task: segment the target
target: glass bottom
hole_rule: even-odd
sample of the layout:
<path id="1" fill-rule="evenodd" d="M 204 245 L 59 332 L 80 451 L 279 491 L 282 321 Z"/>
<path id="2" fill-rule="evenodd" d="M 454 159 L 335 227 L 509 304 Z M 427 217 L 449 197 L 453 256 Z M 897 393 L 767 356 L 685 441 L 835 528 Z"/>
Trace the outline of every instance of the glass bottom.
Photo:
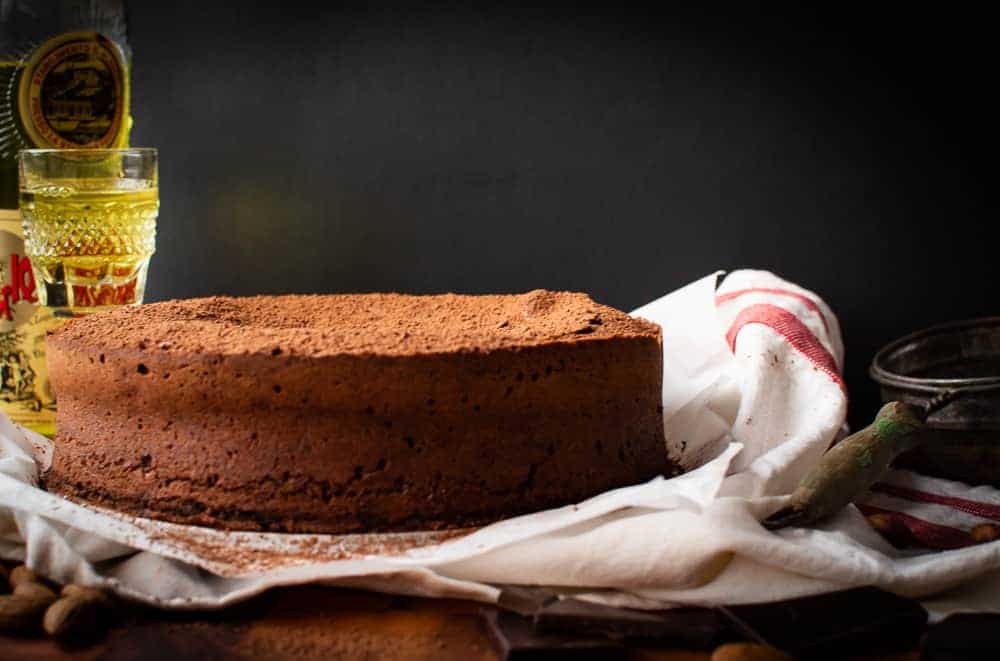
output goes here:
<path id="1" fill-rule="evenodd" d="M 54 310 L 59 317 L 78 316 L 121 306 L 141 303 L 144 296 L 150 256 L 109 255 L 103 256 L 34 258 L 32 264 L 36 280 L 40 282 L 39 293 L 40 303 Z"/>

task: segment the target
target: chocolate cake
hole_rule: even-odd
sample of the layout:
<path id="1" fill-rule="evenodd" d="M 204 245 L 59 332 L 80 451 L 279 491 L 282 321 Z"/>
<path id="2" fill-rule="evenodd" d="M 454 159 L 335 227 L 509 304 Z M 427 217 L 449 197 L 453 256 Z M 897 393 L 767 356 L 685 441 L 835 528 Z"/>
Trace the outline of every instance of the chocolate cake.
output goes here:
<path id="1" fill-rule="evenodd" d="M 189 299 L 122 308 L 71 321 L 48 338 L 49 367 L 59 402 L 54 460 L 44 479 L 48 488 L 77 499 L 131 513 L 177 522 L 233 529 L 308 532 L 393 531 L 467 526 L 579 501 L 609 489 L 641 482 L 674 469 L 666 457 L 661 410 L 662 352 L 659 326 L 598 304 L 584 294 L 536 291 L 513 296 L 411 296 L 390 294 Z"/>

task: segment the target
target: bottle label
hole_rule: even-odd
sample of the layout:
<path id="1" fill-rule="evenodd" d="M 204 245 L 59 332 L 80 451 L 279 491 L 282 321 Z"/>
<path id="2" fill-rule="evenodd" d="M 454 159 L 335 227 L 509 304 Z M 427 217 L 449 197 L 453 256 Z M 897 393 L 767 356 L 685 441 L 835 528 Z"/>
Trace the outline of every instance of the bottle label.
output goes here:
<path id="1" fill-rule="evenodd" d="M 16 423 L 28 426 L 42 433 L 51 433 L 54 424 L 55 398 L 49 381 L 45 353 L 45 333 L 61 324 L 50 309 L 39 305 L 34 279 L 29 259 L 24 255 L 23 242 L 19 229 L 20 220 L 16 211 L 0 210 L 0 408 Z"/>
<path id="2" fill-rule="evenodd" d="M 47 41 L 37 48 L 26 63 L 18 88 L 18 105 L 25 131 L 38 147 L 60 148 L 101 148 L 117 146 L 128 105 L 126 80 L 127 64 L 119 47 L 112 41 L 94 32 L 75 32 L 62 34 Z"/>

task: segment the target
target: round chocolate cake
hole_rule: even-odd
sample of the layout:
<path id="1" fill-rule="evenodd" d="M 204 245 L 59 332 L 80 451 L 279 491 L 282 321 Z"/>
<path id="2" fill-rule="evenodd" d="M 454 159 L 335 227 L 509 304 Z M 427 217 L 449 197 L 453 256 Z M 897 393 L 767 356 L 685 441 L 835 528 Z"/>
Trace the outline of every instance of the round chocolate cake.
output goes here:
<path id="1" fill-rule="evenodd" d="M 57 431 L 53 464 L 44 477 L 47 488 L 74 498 L 142 516 L 231 529 L 307 532 L 393 531 L 465 526 L 578 501 L 612 488 L 637 483 L 674 470 L 665 453 L 661 403 L 662 357 L 659 326 L 597 304 L 584 294 L 536 291 L 517 296 L 411 296 L 391 294 L 190 299 L 123 308 L 71 321 L 48 338 L 49 367 L 58 398 Z"/>

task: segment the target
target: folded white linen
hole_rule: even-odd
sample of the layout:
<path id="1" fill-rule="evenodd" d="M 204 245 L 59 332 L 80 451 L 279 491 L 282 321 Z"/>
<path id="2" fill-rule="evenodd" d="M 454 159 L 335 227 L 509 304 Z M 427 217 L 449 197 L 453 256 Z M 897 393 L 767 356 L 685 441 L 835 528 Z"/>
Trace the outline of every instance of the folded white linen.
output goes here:
<path id="1" fill-rule="evenodd" d="M 897 550 L 871 529 L 853 505 L 820 527 L 769 532 L 757 522 L 786 503 L 787 495 L 843 431 L 848 398 L 841 374 L 844 350 L 836 317 L 819 297 L 766 271 L 735 271 L 717 288 L 718 273 L 710 275 L 633 312 L 662 325 L 664 333 L 664 412 L 667 447 L 691 472 L 601 494 L 583 503 L 506 520 L 471 532 L 333 536 L 227 532 L 141 519 L 73 503 L 37 488 L 38 476 L 52 457 L 48 440 L 16 426 L 0 414 L 0 556 L 21 561 L 56 580 L 104 586 L 135 599 L 169 608 L 222 607 L 278 585 L 315 582 L 416 595 L 496 600 L 499 584 L 547 585 L 584 598 L 640 608 L 660 608 L 670 604 L 712 604 L 769 601 L 870 584 L 924 600 L 937 616 L 960 610 L 1000 610 L 1000 542 L 971 546 L 966 529 L 984 521 L 1000 521 L 1000 492 L 896 471 L 859 503 L 862 510 L 904 516 L 921 533 L 952 541 L 950 550 Z"/>

